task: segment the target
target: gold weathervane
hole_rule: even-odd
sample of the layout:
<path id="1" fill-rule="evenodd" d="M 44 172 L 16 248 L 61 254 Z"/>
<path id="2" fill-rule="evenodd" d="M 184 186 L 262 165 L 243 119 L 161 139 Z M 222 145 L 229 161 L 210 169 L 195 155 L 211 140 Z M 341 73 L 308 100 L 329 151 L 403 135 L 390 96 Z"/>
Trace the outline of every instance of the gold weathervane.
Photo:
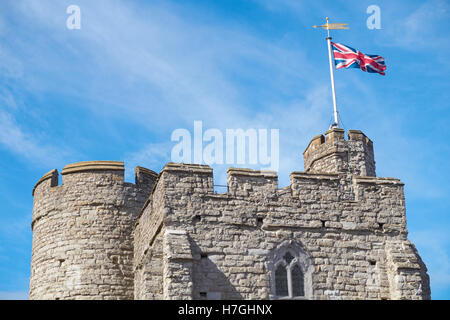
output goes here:
<path id="1" fill-rule="evenodd" d="M 326 18 L 327 22 L 327 23 L 323 25 L 318 25 L 320 26 L 315 25 L 312 27 L 317 28 L 322 28 L 328 30 L 335 30 L 344 29 L 348 29 L 350 28 L 346 26 L 349 24 L 345 23 L 329 23 L 328 21 L 328 17 Z"/>

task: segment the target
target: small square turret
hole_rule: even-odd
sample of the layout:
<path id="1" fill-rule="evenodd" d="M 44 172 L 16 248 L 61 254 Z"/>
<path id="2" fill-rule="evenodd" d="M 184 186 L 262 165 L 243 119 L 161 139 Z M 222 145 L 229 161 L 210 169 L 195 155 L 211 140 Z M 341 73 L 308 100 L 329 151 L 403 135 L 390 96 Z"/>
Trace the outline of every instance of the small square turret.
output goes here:
<path id="1" fill-rule="evenodd" d="M 376 176 L 375 171 L 375 162 L 374 157 L 373 144 L 371 140 L 365 136 L 365 134 L 358 130 L 348 130 L 348 140 L 345 140 L 345 130 L 338 128 L 332 128 L 325 133 L 325 138 L 322 134 L 313 138 L 303 154 L 304 158 L 304 162 L 305 172 L 318 173 L 341 173 L 348 172 L 358 176 Z"/>

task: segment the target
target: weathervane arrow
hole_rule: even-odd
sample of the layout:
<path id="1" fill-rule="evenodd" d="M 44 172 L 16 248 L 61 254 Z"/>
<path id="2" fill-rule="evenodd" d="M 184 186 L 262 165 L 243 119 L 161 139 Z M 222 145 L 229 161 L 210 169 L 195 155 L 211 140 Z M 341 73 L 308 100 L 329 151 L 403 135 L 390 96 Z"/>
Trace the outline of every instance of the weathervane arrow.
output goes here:
<path id="1" fill-rule="evenodd" d="M 315 25 L 312 27 L 317 28 L 321 28 L 329 30 L 334 29 L 336 30 L 341 29 L 349 29 L 349 27 L 346 27 L 347 23 L 326 23 L 328 24 L 321 25 L 319 26 Z"/>
<path id="2" fill-rule="evenodd" d="M 316 25 L 312 26 L 315 28 L 322 28 L 327 30 L 328 35 L 326 39 L 327 40 L 329 56 L 330 71 L 331 79 L 332 93 L 334 109 L 334 123 L 330 126 L 333 127 L 339 127 L 338 117 L 338 113 L 337 109 L 335 89 L 334 78 L 334 72 L 332 56 L 331 49 L 331 38 L 329 29 L 330 30 L 345 30 L 350 28 L 348 26 L 347 28 L 348 23 L 329 23 L 329 19 L 327 16 L 326 20 L 326 24 L 318 26 Z"/>

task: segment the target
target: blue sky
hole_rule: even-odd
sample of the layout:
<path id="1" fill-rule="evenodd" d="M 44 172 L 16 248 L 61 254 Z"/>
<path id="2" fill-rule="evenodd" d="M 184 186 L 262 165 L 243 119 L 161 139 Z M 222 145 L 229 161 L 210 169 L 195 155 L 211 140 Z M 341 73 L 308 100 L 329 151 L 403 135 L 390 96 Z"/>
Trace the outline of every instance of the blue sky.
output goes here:
<path id="1" fill-rule="evenodd" d="M 399 177 L 405 184 L 405 191 L 409 237 L 416 245 L 429 270 L 433 299 L 450 299 L 450 230 L 449 201 L 450 158 L 449 59 L 449 3 L 444 0 L 416 1 L 320 1 L 268 0 L 212 1 L 202 0 L 164 1 L 4 0 L 0 5 L 0 298 L 27 298 L 30 269 L 31 245 L 32 188 L 41 175 L 54 168 L 60 170 L 68 163 L 91 160 L 121 160 L 126 162 L 126 178 L 132 182 L 133 166 L 140 165 L 158 171 L 170 158 L 172 131 L 178 128 L 193 130 L 193 120 L 202 120 L 204 128 L 275 128 L 280 130 L 280 186 L 287 186 L 289 172 L 303 170 L 302 153 L 312 137 L 327 130 L 331 121 L 332 111 L 325 31 L 313 29 L 312 25 L 323 23 L 327 15 L 335 22 L 349 22 L 350 30 L 333 32 L 333 39 L 370 54 L 379 54 L 387 58 L 387 75 L 369 74 L 356 69 L 335 71 L 337 97 L 344 129 L 361 129 L 374 143 L 378 177 Z M 72 3 L 81 7 L 81 30 L 66 29 L 66 8 Z M 381 29 L 369 30 L 366 25 L 368 5 L 377 4 L 381 10 Z M 215 182 L 221 185 L 225 182 L 225 166 L 215 166 Z"/>

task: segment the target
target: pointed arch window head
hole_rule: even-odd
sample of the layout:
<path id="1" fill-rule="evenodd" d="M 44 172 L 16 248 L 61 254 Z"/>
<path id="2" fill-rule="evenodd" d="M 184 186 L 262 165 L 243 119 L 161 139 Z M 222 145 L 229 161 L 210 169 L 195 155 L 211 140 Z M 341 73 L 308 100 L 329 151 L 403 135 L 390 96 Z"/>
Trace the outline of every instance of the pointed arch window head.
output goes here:
<path id="1" fill-rule="evenodd" d="M 285 260 L 287 264 L 290 264 L 291 262 L 294 258 L 290 252 L 288 250 L 284 256 L 284 260 Z"/>
<path id="2" fill-rule="evenodd" d="M 269 264 L 271 275 L 272 289 L 273 293 L 271 297 L 277 299 L 307 299 L 312 298 L 312 273 L 314 268 L 312 266 L 308 256 L 299 245 L 296 244 L 291 241 L 287 241 L 279 246 L 271 255 L 272 260 Z"/>

